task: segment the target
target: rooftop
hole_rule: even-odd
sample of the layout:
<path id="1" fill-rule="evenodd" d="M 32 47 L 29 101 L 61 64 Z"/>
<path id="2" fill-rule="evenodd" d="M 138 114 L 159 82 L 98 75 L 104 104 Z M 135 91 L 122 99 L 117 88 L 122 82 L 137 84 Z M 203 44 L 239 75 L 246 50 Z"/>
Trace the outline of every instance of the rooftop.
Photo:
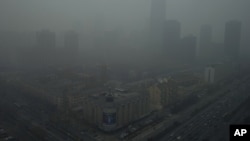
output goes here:
<path id="1" fill-rule="evenodd" d="M 135 92 L 130 92 L 126 90 L 118 88 L 113 89 L 115 90 L 108 91 L 104 91 L 100 93 L 91 95 L 89 95 L 88 99 L 93 102 L 97 104 L 97 105 L 101 104 L 102 105 L 111 104 L 118 105 L 129 102 L 129 101 L 134 100 L 138 100 L 145 95 Z"/>

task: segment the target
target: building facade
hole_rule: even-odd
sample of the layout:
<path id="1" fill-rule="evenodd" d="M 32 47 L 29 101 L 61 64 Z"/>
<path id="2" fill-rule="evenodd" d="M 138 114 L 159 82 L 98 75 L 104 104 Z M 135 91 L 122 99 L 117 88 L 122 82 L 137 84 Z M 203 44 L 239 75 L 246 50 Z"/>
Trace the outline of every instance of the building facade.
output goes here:
<path id="1" fill-rule="evenodd" d="M 109 93 L 104 92 L 104 93 L 94 95 L 90 95 L 85 101 L 82 101 L 82 108 L 83 106 L 82 112 L 84 120 L 93 125 L 94 125 L 102 130 L 107 132 L 116 130 L 117 129 L 125 126 L 145 116 L 150 113 L 149 102 L 149 96 L 145 94 L 141 94 L 133 92 L 127 92 L 120 90 L 116 90 L 115 92 Z"/>
<path id="2" fill-rule="evenodd" d="M 164 79 L 159 79 L 158 82 L 157 82 L 148 88 L 150 100 L 150 106 L 151 110 L 159 110 L 168 105 L 173 103 L 177 101 L 178 97 L 177 89 L 178 91 L 177 83 L 172 79 L 162 78 Z"/>

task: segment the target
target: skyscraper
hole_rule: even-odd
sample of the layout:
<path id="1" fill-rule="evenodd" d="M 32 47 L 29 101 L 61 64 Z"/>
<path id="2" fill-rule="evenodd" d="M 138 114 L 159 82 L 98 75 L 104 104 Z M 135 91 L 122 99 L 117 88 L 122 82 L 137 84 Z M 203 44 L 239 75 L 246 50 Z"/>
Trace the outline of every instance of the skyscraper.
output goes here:
<path id="1" fill-rule="evenodd" d="M 164 0 L 151 0 L 151 11 L 150 24 L 151 40 L 154 46 L 155 45 L 162 45 L 163 41 L 163 35 L 164 23 L 166 16 L 166 1 Z"/>
<path id="2" fill-rule="evenodd" d="M 240 48 L 241 32 L 241 22 L 237 21 L 230 21 L 226 23 L 225 28 L 225 39 L 224 37 L 225 50 L 226 56 L 232 61 L 237 61 L 239 58 Z"/>

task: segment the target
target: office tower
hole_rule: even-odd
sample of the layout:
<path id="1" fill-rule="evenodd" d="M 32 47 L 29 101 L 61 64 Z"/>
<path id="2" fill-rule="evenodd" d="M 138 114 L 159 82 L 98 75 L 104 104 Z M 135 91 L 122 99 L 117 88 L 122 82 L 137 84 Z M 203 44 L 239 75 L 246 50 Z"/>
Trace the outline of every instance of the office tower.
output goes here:
<path id="1" fill-rule="evenodd" d="M 153 45 L 161 46 L 163 43 L 163 35 L 164 23 L 166 16 L 166 1 L 164 0 L 151 0 L 151 11 L 150 24 L 151 40 Z"/>
<path id="2" fill-rule="evenodd" d="M 230 21 L 226 23 L 225 28 L 225 39 L 224 37 L 225 50 L 226 56 L 232 61 L 237 61 L 239 58 L 240 48 L 241 32 L 241 22 L 237 21 Z"/>
<path id="3" fill-rule="evenodd" d="M 176 56 L 178 52 L 180 40 L 181 32 L 181 27 L 180 23 L 176 20 L 167 20 L 168 21 L 165 21 L 164 26 L 163 37 L 164 47 L 163 47 L 165 52 L 166 51 L 169 56 L 171 54 Z"/>
<path id="4" fill-rule="evenodd" d="M 48 30 L 42 30 L 38 32 L 37 32 L 36 36 L 37 40 L 37 43 L 38 47 L 46 49 L 45 48 L 49 49 L 54 48 L 55 48 L 56 38 L 55 40 L 56 36 L 55 33 Z"/>
<path id="5" fill-rule="evenodd" d="M 78 51 L 79 41 L 79 37 L 77 33 L 73 31 L 69 31 L 65 33 L 64 38 L 64 45 L 66 49 L 67 47 L 67 50 L 72 51 Z"/>
<path id="6" fill-rule="evenodd" d="M 181 54 L 183 58 L 181 59 L 185 59 L 183 61 L 187 63 L 194 63 L 196 56 L 196 43 L 197 41 L 195 36 L 191 35 L 190 35 L 188 36 L 187 36 L 183 38 L 182 37 L 181 45 L 182 43 L 181 50 L 182 53 Z"/>

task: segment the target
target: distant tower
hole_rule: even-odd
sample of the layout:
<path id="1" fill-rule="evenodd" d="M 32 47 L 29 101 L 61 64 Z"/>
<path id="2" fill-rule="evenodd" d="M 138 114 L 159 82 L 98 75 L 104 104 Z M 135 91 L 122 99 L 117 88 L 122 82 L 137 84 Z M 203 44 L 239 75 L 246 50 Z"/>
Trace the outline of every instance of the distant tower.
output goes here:
<path id="1" fill-rule="evenodd" d="M 37 32 L 36 36 L 37 42 L 38 47 L 41 48 L 46 49 L 44 48 L 50 49 L 55 48 L 56 41 L 56 37 L 55 33 L 48 30 L 42 30 L 38 32 Z"/>
<path id="2" fill-rule="evenodd" d="M 151 9 L 150 26 L 151 38 L 153 45 L 160 45 L 160 47 L 163 43 L 163 35 L 164 23 L 166 16 L 166 0 L 151 0 Z"/>
<path id="3" fill-rule="evenodd" d="M 225 28 L 225 39 L 224 37 L 225 50 L 226 56 L 232 61 L 237 61 L 239 58 L 240 48 L 241 32 L 241 22 L 237 21 L 230 21 L 226 23 Z"/>

